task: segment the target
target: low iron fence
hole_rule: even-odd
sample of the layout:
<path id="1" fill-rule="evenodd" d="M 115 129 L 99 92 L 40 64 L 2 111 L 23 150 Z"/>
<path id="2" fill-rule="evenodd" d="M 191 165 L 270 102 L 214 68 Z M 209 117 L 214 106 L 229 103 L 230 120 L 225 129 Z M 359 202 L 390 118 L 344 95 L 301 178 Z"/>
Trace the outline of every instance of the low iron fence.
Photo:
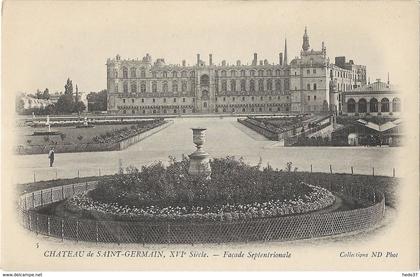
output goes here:
<path id="1" fill-rule="evenodd" d="M 71 217 L 62 217 L 40 213 L 35 209 L 49 204 L 63 200 L 75 194 L 92 189 L 97 185 L 97 181 L 92 181 L 45 189 L 22 195 L 19 202 L 23 226 L 36 233 L 59 238 L 80 241 L 153 244 L 168 243 L 182 243 L 186 244 L 203 243 L 216 243 L 281 240 L 280 241 L 312 238 L 333 235 L 365 229 L 374 226 L 382 220 L 385 210 L 385 200 L 383 194 L 372 189 L 358 185 L 347 186 L 343 185 L 328 185 L 324 187 L 345 198 L 350 199 L 362 207 L 357 209 L 331 212 L 321 211 L 307 214 L 247 220 L 207 222 L 141 222 L 94 220 Z"/>

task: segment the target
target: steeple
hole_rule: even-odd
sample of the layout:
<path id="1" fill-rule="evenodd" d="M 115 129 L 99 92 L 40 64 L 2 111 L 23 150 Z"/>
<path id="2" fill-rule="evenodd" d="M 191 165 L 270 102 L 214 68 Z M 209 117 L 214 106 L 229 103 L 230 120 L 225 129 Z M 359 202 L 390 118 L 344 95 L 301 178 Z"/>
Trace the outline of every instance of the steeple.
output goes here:
<path id="1" fill-rule="evenodd" d="M 287 56 L 287 39 L 285 39 L 284 54 L 284 63 L 283 63 L 286 67 L 288 63 Z"/>
<path id="2" fill-rule="evenodd" d="M 304 52 L 305 50 L 305 52 L 309 50 L 310 46 L 309 42 L 309 38 L 307 34 L 307 29 L 305 25 L 305 31 L 303 37 L 303 41 L 302 48 Z"/>

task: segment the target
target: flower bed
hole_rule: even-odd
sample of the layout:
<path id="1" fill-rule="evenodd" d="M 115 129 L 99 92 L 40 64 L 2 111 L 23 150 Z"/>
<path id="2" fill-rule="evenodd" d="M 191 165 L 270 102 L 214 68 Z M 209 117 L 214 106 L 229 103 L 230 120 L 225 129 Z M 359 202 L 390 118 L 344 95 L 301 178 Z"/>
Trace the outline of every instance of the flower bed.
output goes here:
<path id="1" fill-rule="evenodd" d="M 334 195 L 326 189 L 320 187 L 304 184 L 311 189 L 309 193 L 289 200 L 272 200 L 260 203 L 256 202 L 245 204 L 228 204 L 209 206 L 194 206 L 190 207 L 180 206 L 169 206 L 163 207 L 153 206 L 149 206 L 142 208 L 136 207 L 122 206 L 117 203 L 105 203 L 98 201 L 94 201 L 87 192 L 75 195 L 66 202 L 66 209 L 74 213 L 80 213 L 87 214 L 96 218 L 107 218 L 111 217 L 114 220 L 143 221 L 159 221 L 174 220 L 189 221 L 193 220 L 206 221 L 226 221 L 241 220 L 272 217 L 306 213 L 322 209 L 332 205 L 335 201 Z"/>

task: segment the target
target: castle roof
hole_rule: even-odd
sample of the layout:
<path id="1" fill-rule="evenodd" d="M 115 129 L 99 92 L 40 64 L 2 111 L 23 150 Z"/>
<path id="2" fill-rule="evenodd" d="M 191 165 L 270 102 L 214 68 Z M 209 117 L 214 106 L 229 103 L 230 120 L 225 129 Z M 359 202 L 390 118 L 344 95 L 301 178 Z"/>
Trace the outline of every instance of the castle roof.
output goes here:
<path id="1" fill-rule="evenodd" d="M 376 82 L 369 84 L 364 85 L 360 87 L 354 89 L 350 92 L 363 92 L 368 93 L 387 92 L 393 92 L 396 90 L 395 86 L 388 83 L 382 82 L 381 82 L 379 78 Z"/>

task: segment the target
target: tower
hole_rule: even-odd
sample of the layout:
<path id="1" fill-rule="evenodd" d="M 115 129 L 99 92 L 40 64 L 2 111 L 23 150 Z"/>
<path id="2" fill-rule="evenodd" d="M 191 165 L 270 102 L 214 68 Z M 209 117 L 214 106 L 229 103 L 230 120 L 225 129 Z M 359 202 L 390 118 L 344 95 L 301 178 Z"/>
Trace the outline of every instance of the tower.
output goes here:
<path id="1" fill-rule="evenodd" d="M 287 39 L 285 39 L 284 54 L 284 63 L 283 63 L 286 67 L 288 63 L 287 56 Z"/>
<path id="2" fill-rule="evenodd" d="M 305 25 L 305 31 L 303 37 L 303 41 L 302 48 L 304 52 L 305 50 L 305 52 L 309 50 L 310 46 L 309 42 L 309 38 L 307 34 L 307 29 Z"/>

